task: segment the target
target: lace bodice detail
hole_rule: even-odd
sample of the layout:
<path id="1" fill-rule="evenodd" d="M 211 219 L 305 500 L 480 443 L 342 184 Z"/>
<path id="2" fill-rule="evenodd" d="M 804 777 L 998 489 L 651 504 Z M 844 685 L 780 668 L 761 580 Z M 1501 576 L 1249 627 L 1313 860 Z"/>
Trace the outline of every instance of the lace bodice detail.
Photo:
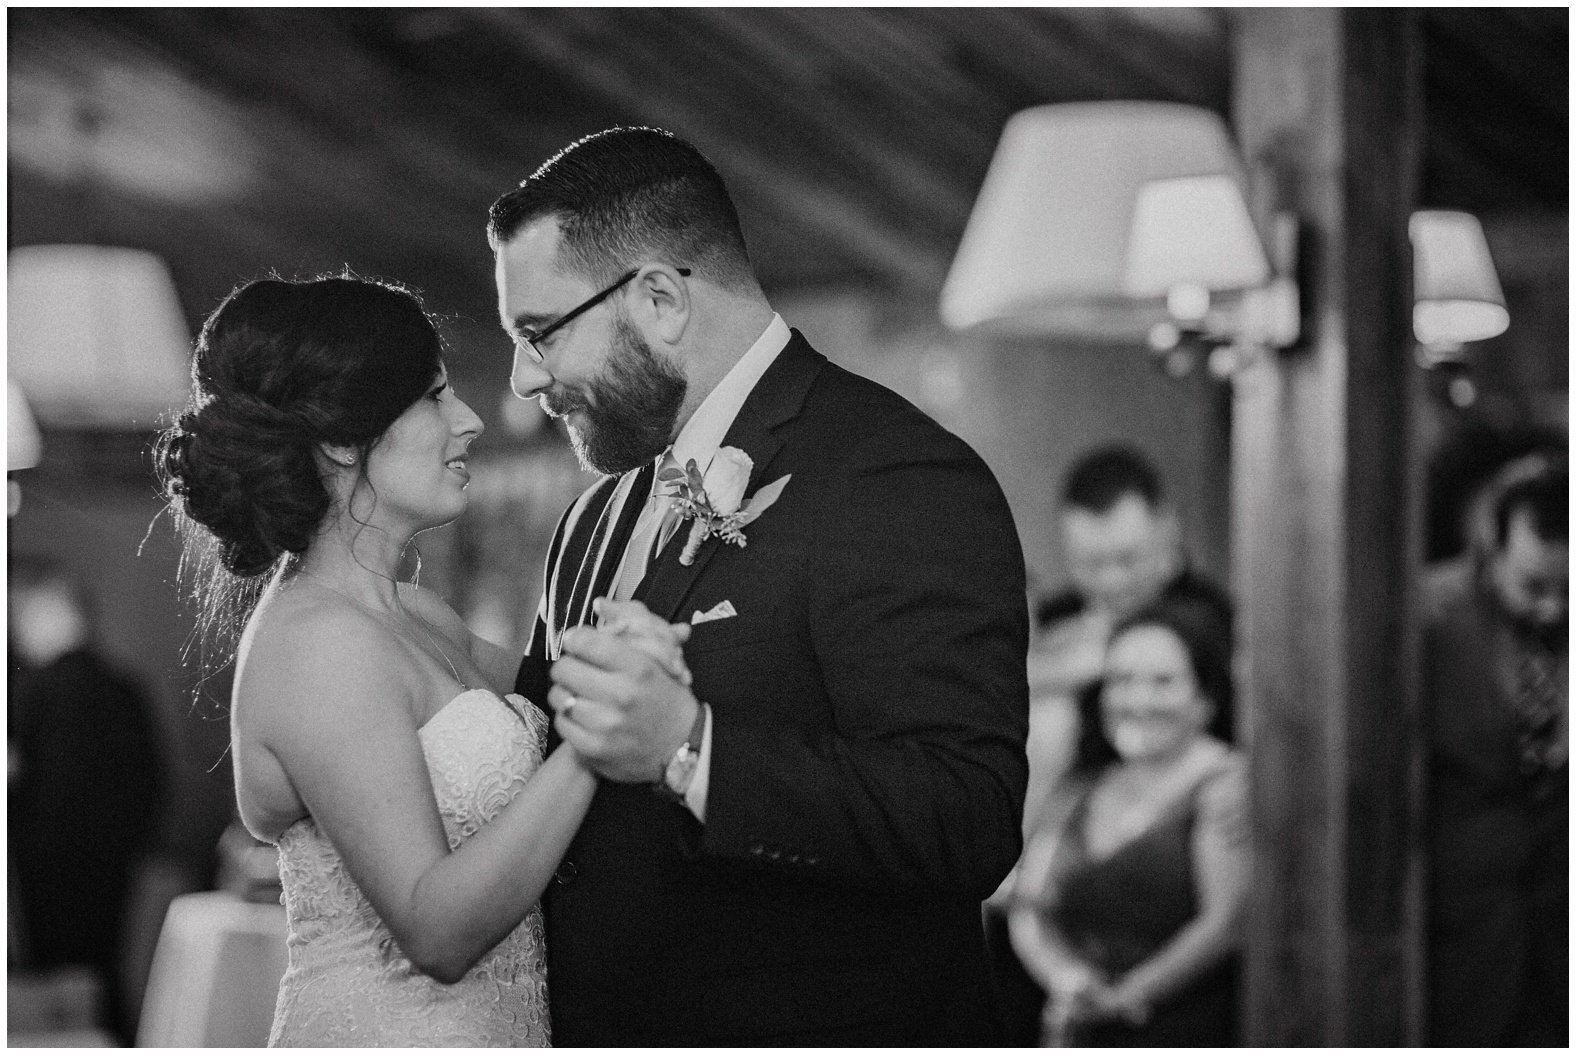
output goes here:
<path id="1" fill-rule="evenodd" d="M 288 968 L 281 982 L 270 1046 L 531 1046 L 549 1043 L 543 924 L 538 907 L 455 985 L 442 984 L 416 971 L 350 876 L 336 850 L 308 816 L 279 836 L 279 864 L 288 919 Z M 460 693 L 420 728 L 419 735 L 449 846 L 455 849 L 505 808 L 541 763 L 547 720 L 539 710 L 513 693 L 502 701 L 492 692 L 478 689 Z"/>

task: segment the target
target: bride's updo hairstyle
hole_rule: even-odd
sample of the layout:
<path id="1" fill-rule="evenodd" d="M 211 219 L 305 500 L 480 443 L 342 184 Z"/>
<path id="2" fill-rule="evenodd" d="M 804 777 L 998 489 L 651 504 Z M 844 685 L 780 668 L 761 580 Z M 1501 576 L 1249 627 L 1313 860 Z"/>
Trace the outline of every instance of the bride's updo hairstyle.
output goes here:
<path id="1" fill-rule="evenodd" d="M 156 469 L 186 545 L 181 573 L 195 584 L 203 629 L 245 612 L 282 559 L 305 550 L 332 507 L 315 452 L 325 443 L 359 450 L 358 470 L 363 472 L 367 453 L 392 423 L 427 391 L 443 362 L 440 337 L 415 294 L 391 284 L 345 276 L 299 281 L 264 279 L 238 286 L 208 318 L 200 332 L 192 365 L 193 393 L 187 408 L 160 438 L 155 450 Z"/>

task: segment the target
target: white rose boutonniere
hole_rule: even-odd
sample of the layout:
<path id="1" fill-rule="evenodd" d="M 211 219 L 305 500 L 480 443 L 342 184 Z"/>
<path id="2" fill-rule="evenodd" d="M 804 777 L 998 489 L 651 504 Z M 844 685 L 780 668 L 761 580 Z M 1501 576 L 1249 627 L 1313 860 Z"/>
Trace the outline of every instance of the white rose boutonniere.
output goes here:
<path id="1" fill-rule="evenodd" d="M 752 459 L 741 450 L 731 447 L 723 447 L 718 450 L 704 476 L 704 489 L 713 511 L 724 516 L 731 515 L 739 510 L 753 465 Z"/>
<path id="2" fill-rule="evenodd" d="M 754 463 L 745 452 L 733 447 L 723 447 L 718 450 L 703 478 L 693 458 L 682 468 L 670 468 L 662 472 L 658 481 L 671 487 L 682 518 L 693 520 L 690 532 L 680 556 L 681 565 L 691 566 L 702 543 L 713 535 L 742 547 L 747 544 L 742 530 L 776 501 L 791 478 L 791 474 L 762 487 L 745 503 L 742 498 Z"/>

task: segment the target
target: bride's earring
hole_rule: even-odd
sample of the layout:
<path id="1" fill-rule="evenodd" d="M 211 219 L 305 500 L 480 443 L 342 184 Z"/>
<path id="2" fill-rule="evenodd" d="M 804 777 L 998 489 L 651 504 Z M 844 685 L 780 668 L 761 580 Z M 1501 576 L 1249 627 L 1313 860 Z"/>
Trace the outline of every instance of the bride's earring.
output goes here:
<path id="1" fill-rule="evenodd" d="M 353 467 L 356 463 L 359 452 L 350 447 L 331 444 L 324 442 L 318 445 L 318 453 L 328 462 L 346 468 Z"/>

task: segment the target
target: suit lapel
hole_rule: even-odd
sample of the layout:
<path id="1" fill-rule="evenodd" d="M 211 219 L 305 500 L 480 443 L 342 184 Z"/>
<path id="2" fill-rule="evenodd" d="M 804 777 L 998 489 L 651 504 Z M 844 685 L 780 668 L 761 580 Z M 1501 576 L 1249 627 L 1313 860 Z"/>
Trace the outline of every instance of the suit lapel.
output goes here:
<path id="1" fill-rule="evenodd" d="M 784 442 L 773 431 L 797 416 L 825 358 L 813 350 L 798 331 L 793 331 L 792 339 L 750 392 L 723 440 L 722 446 L 733 446 L 747 453 L 753 462 L 746 497 L 777 476 L 768 474 Z M 690 533 L 691 521 L 683 522 L 653 561 L 633 597 L 671 623 L 702 572 L 723 543 L 713 537 L 702 544 L 692 565 L 684 566 L 678 560 Z"/>

